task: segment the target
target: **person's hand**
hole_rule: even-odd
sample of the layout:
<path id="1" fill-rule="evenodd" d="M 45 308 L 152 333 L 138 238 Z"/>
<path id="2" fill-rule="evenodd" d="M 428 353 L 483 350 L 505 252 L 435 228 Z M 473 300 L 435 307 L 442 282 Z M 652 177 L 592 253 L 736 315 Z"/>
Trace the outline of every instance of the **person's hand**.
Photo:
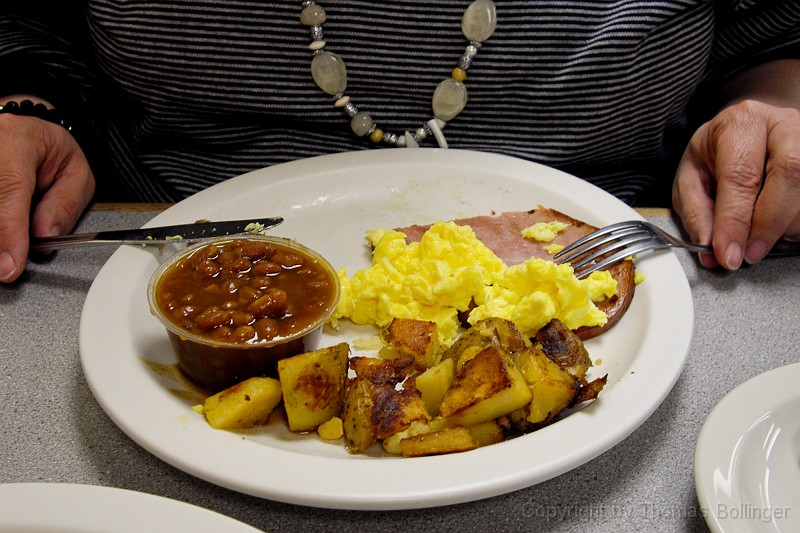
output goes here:
<path id="1" fill-rule="evenodd" d="M 0 114 L 0 214 L 0 282 L 6 283 L 16 280 L 24 269 L 29 249 L 29 236 L 52 236 L 70 232 L 93 196 L 95 186 L 94 177 L 84 154 L 72 135 L 61 126 L 33 117 L 6 114 Z"/>
<path id="2" fill-rule="evenodd" d="M 713 245 L 714 254 L 701 255 L 701 263 L 708 267 L 720 265 L 728 269 L 738 269 L 744 260 L 751 264 L 762 259 L 779 238 L 800 239 L 800 110 L 776 106 L 753 100 L 745 100 L 724 109 L 714 118 L 700 127 L 691 139 L 678 168 L 673 186 L 673 206 L 691 239 L 701 243 Z"/>

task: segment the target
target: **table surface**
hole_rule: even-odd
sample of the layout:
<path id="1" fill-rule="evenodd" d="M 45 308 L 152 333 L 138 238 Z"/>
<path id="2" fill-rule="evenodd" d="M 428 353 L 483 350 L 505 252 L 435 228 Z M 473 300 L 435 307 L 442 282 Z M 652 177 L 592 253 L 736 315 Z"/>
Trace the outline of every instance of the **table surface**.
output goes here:
<path id="1" fill-rule="evenodd" d="M 691 286 L 695 309 L 695 333 L 685 369 L 669 395 L 655 413 L 625 440 L 597 458 L 565 474 L 526 489 L 489 499 L 439 508 L 386 512 L 365 512 L 316 509 L 275 502 L 244 495 L 203 481 L 172 467 L 137 445 L 106 416 L 87 386 L 81 370 L 78 346 L 78 325 L 84 300 L 96 274 L 114 250 L 104 246 L 61 251 L 47 261 L 30 264 L 20 283 L 0 287 L 0 413 L 0 483 L 38 482 L 73 483 L 119 487 L 188 502 L 229 516 L 265 531 L 461 531 L 589 531 L 598 532 L 643 531 L 708 531 L 695 492 L 693 469 L 694 444 L 709 412 L 732 388 L 762 372 L 800 360 L 796 339 L 800 291 L 800 261 L 796 258 L 772 259 L 733 273 L 701 269 L 689 253 L 676 251 Z M 87 213 L 77 230 L 82 231 L 140 226 L 157 214 L 159 206 L 98 206 Z M 646 218 L 667 229 L 677 230 L 667 211 L 644 211 Z"/>

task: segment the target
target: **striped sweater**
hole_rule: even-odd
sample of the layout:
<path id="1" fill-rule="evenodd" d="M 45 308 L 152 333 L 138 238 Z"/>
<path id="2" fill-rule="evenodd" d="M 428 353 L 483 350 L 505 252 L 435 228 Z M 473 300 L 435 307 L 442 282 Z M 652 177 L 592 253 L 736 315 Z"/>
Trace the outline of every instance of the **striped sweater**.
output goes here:
<path id="1" fill-rule="evenodd" d="M 309 30 L 299 22 L 301 1 L 180 0 L 166 1 L 88 0 L 83 10 L 30 0 L 0 17 L 0 94 L 22 91 L 40 94 L 61 106 L 83 129 L 80 139 L 95 168 L 102 199 L 175 202 L 212 184 L 255 169 L 303 157 L 360 149 L 393 149 L 353 135 L 347 116 L 315 85 L 310 74 Z M 750 65 L 777 58 L 797 57 L 800 50 L 800 1 L 706 0 L 631 1 L 627 0 L 497 0 L 498 28 L 478 53 L 465 81 L 469 92 L 468 107 L 443 130 L 451 147 L 506 154 L 556 167 L 594 183 L 631 204 L 665 205 L 675 164 L 692 129 L 716 112 L 715 91 L 727 78 Z M 348 70 L 347 94 L 386 131 L 413 131 L 431 118 L 431 97 L 436 84 L 449 75 L 467 45 L 459 24 L 469 0 L 414 1 L 318 0 L 328 13 L 324 28 L 327 50 L 342 55 Z M 431 137 L 423 145 L 437 146 Z"/>

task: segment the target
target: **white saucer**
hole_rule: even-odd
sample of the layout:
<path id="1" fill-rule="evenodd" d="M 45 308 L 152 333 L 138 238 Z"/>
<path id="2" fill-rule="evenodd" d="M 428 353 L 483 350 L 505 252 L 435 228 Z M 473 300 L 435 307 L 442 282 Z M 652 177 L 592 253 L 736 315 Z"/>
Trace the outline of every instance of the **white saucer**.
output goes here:
<path id="1" fill-rule="evenodd" d="M 754 532 L 800 532 L 800 386 L 800 362 L 766 372 L 745 382 L 726 395 L 711 412 L 703 426 L 697 442 L 695 454 L 695 480 L 697 494 L 701 509 L 711 530 L 717 533 Z"/>
<path id="2" fill-rule="evenodd" d="M 13 483 L 0 485 L 0 533 L 54 532 L 109 533 L 132 533 L 162 531 L 191 531 L 195 533 L 217 533 L 223 531 L 233 533 L 255 533 L 259 530 L 228 517 L 201 507 L 159 496 L 128 490 L 110 487 L 76 484 L 48 483 Z"/>

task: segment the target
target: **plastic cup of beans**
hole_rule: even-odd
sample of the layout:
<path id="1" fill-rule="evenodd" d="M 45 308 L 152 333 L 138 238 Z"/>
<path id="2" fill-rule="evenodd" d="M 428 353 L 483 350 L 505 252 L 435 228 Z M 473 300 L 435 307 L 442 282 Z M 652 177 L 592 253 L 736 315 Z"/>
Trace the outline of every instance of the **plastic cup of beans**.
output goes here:
<path id="1" fill-rule="evenodd" d="M 163 262 L 153 274 L 148 285 L 148 295 L 151 311 L 165 327 L 177 357 L 179 369 L 191 383 L 209 392 L 216 392 L 254 376 L 275 374 L 275 364 L 280 359 L 317 349 L 321 340 L 323 327 L 336 307 L 340 292 L 339 279 L 333 267 L 318 253 L 289 239 L 254 235 L 208 240 L 188 247 Z"/>

